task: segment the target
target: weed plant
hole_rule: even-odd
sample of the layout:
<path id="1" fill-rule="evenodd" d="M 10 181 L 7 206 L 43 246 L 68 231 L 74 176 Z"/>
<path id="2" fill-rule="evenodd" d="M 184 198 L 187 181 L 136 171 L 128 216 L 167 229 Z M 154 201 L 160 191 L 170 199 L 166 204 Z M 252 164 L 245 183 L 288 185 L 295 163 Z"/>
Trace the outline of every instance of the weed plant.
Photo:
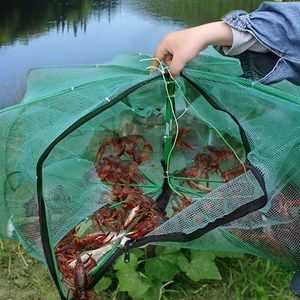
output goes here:
<path id="1" fill-rule="evenodd" d="M 145 249 L 136 249 L 132 251 L 130 263 L 125 264 L 122 256 L 95 288 L 97 293 L 96 299 L 110 299 L 123 300 L 132 299 L 171 300 L 183 299 L 187 300 L 216 299 L 260 299 L 264 300 L 271 299 L 286 300 L 295 299 L 290 292 L 288 287 L 292 274 L 271 262 L 263 259 L 247 255 L 243 255 L 203 252 L 152 246 Z M 0 240 L 0 299 L 27 300 L 45 299 L 50 300 L 59 298 L 46 266 L 28 256 L 18 243 Z"/>

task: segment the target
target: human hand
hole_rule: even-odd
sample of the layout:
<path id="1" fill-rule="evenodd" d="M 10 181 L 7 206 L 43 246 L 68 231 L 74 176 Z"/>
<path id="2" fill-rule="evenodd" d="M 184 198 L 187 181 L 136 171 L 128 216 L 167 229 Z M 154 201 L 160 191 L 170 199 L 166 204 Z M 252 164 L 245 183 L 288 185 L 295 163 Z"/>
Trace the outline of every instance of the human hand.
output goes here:
<path id="1" fill-rule="evenodd" d="M 232 43 L 233 35 L 229 25 L 222 21 L 199 26 L 167 34 L 160 42 L 157 47 L 154 54 L 155 59 L 153 59 L 151 65 L 153 70 L 159 66 L 159 61 L 163 61 L 169 68 L 172 76 L 178 76 L 186 64 L 187 63 L 194 58 L 202 51 L 206 49 L 210 45 L 215 45 L 230 46 Z"/>

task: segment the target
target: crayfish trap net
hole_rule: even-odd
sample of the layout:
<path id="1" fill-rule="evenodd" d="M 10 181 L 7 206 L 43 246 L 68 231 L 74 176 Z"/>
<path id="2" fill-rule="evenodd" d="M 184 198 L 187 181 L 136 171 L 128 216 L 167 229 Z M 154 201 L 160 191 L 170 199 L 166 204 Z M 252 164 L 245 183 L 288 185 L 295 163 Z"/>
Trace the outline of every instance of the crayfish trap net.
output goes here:
<path id="1" fill-rule="evenodd" d="M 292 86 L 286 82 L 275 88 L 253 83 L 240 77 L 241 73 L 238 63 L 232 59 L 203 55 L 189 64 L 178 78 L 173 79 L 162 65 L 159 71 L 150 75 L 147 69 L 150 60 L 142 60 L 143 56 L 124 56 L 109 65 L 78 67 L 43 68 L 30 71 L 27 91 L 22 103 L 1 111 L 1 175 L 0 232 L 2 236 L 18 239 L 32 256 L 47 263 L 62 299 L 92 296 L 89 292 L 119 255 L 124 254 L 126 259 L 131 248 L 156 243 L 213 251 L 244 252 L 269 258 L 289 268 L 300 269 L 300 221 L 299 217 L 300 197 L 300 142 L 300 104 L 296 89 L 291 93 Z"/>

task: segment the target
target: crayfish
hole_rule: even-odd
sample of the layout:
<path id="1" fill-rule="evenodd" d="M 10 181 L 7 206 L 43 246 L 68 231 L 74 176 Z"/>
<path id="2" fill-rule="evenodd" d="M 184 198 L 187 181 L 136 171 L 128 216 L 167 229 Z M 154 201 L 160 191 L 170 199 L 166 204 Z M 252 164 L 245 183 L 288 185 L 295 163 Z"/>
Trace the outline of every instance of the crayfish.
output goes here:
<path id="1" fill-rule="evenodd" d="M 119 158 L 111 156 L 101 158 L 96 166 L 96 171 L 100 179 L 107 182 L 112 183 L 120 183 L 124 184 L 135 183 L 139 183 L 144 182 L 144 177 L 140 173 L 138 169 L 138 164 L 134 161 L 127 160 L 123 160 Z"/>
<path id="2" fill-rule="evenodd" d="M 230 181 L 236 177 L 240 175 L 241 175 L 247 171 L 249 167 L 246 165 L 239 164 L 239 165 L 231 169 L 225 170 L 227 171 L 222 172 L 222 176 L 226 182 Z"/>
<path id="3" fill-rule="evenodd" d="M 144 161 L 148 160 L 153 151 L 152 146 L 146 140 L 142 135 L 129 135 L 120 137 L 117 133 L 114 137 L 103 142 L 100 146 L 96 155 L 96 165 L 103 158 L 105 153 L 107 150 L 108 146 L 113 146 L 111 147 L 119 152 L 114 156 L 118 158 L 126 154 L 131 158 L 138 164 L 140 164 Z M 111 156 L 111 150 L 110 153 Z"/>
<path id="4" fill-rule="evenodd" d="M 176 142 L 176 145 L 182 152 L 184 148 L 185 147 L 191 150 L 195 150 L 194 147 L 195 146 L 191 143 L 186 141 L 185 138 L 186 136 L 191 134 L 193 132 L 188 128 L 179 128 L 178 134 Z"/>
<path id="5" fill-rule="evenodd" d="M 227 182 L 240 175 L 246 171 L 248 168 L 241 164 L 237 164 L 237 161 L 233 152 L 230 150 L 223 147 L 218 147 L 207 145 L 203 147 L 201 152 L 197 153 L 194 159 L 194 164 L 183 171 L 179 176 L 186 177 L 185 182 L 192 188 L 204 192 L 209 192 L 213 190 L 208 185 L 210 173 L 215 173 L 220 177 Z M 202 178 L 208 182 L 206 186 L 199 183 L 195 183 L 195 179 L 200 179 Z M 223 171 L 225 163 L 234 166 L 233 168 Z"/>
<path id="6" fill-rule="evenodd" d="M 208 192 L 212 191 L 212 189 L 203 185 L 199 183 L 195 183 L 192 178 L 204 178 L 208 179 L 209 175 L 209 170 L 210 172 L 211 168 L 212 159 L 210 155 L 199 153 L 195 156 L 194 161 L 194 165 L 184 170 L 180 175 L 183 177 L 189 178 L 191 178 L 186 180 L 188 185 L 192 188 L 199 190 L 199 191 Z"/>
<path id="7" fill-rule="evenodd" d="M 86 285 L 87 287 L 89 277 L 88 276 L 85 266 L 80 256 L 77 256 L 76 264 L 74 272 L 75 273 L 74 278 L 74 287 L 73 296 L 75 300 L 88 300 L 93 298 L 94 297 L 94 293 L 86 290 Z M 94 266 L 96 266 L 96 262 L 94 260 Z"/>
<path id="8" fill-rule="evenodd" d="M 71 289 L 72 290 L 74 299 L 85 299 L 87 300 L 92 299 L 94 294 L 86 289 L 89 279 L 88 273 L 97 265 L 95 260 L 90 256 L 83 262 L 81 258 L 80 253 L 81 245 L 78 249 L 71 240 L 68 240 L 73 233 L 70 233 L 66 240 L 61 242 L 56 246 L 55 251 L 57 259 L 59 271 L 61 272 L 62 276 L 62 281 L 66 283 L 69 288 L 68 295 Z M 74 268 L 72 262 L 75 261 L 76 263 Z M 70 244 L 68 248 L 66 245 L 66 243 Z"/>
<path id="9" fill-rule="evenodd" d="M 143 236 L 162 223 L 163 219 L 156 207 L 156 202 L 150 197 L 144 194 L 144 192 L 140 189 L 127 186 L 122 187 L 118 186 L 114 186 L 112 192 L 112 200 L 117 203 L 121 203 L 118 208 L 104 207 L 94 213 L 93 218 L 98 226 L 103 230 L 104 226 L 107 231 L 113 231 L 118 234 L 123 231 L 127 231 L 130 238 L 137 238 Z"/>
<path id="10" fill-rule="evenodd" d="M 186 197 L 182 197 L 181 202 L 178 206 L 173 206 L 173 209 L 174 213 L 177 213 L 188 207 L 192 204 L 192 200 Z"/>

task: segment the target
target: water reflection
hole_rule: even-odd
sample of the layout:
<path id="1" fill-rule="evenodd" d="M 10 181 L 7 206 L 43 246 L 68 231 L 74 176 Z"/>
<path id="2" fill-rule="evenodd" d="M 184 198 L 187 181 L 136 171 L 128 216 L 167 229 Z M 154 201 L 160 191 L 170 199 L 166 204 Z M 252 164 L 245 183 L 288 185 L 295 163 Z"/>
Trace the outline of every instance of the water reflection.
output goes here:
<path id="1" fill-rule="evenodd" d="M 18 38 L 24 43 L 28 43 L 29 39 L 34 36 L 38 36 L 46 34 L 51 29 L 55 27 L 58 33 L 71 30 L 76 37 L 78 29 L 86 31 L 87 27 L 87 23 L 90 17 L 95 15 L 99 20 L 104 12 L 109 20 L 119 4 L 119 0 L 68 0 L 70 1 L 58 0 L 54 1 L 50 0 L 31 0 L 26 1 L 18 0 L 1 0 L 0 5 L 0 46 L 7 45 L 12 45 Z"/>
<path id="2" fill-rule="evenodd" d="M 167 1 L 155 0 L 147 0 L 143 1 L 139 0 L 67 0 L 69 1 L 59 0 L 54 1 L 48 0 L 30 0 L 26 1 L 18 0 L 2 0 L 0 3 L 0 46 L 7 45 L 11 45 L 19 38 L 23 43 L 27 43 L 31 37 L 44 35 L 55 26 L 57 32 L 71 31 L 76 36 L 79 30 L 86 32 L 88 20 L 92 17 L 99 19 L 103 16 L 111 20 L 111 15 L 115 13 L 117 7 L 121 5 L 131 8 L 136 12 L 142 13 L 145 17 L 149 17 L 166 22 L 170 21 L 182 23 L 191 26 L 219 19 L 224 13 L 234 9 L 254 10 L 261 2 L 260 0 L 232 0 L 228 1 L 212 0 L 171 0 Z"/>
<path id="3" fill-rule="evenodd" d="M 130 7 L 144 14 L 145 16 L 150 15 L 154 18 L 163 21 L 168 21 L 179 22 L 188 26 L 194 26 L 205 23 L 219 20 L 222 15 L 233 10 L 240 10 L 251 11 L 257 8 L 262 1 L 260 0 L 183 0 L 171 0 L 167 1 L 155 0 L 148 1 L 132 0 L 130 1 Z"/>
<path id="4" fill-rule="evenodd" d="M 25 89 L 26 74 L 30 68 L 49 65 L 97 64 L 108 60 L 120 53 L 143 53 L 151 55 L 156 45 L 163 35 L 171 31 L 177 30 L 185 26 L 191 26 L 217 20 L 226 12 L 235 9 L 254 10 L 259 4 L 261 0 L 129 0 L 0 0 L 0 107 L 7 106 L 17 102 L 21 99 Z"/>

